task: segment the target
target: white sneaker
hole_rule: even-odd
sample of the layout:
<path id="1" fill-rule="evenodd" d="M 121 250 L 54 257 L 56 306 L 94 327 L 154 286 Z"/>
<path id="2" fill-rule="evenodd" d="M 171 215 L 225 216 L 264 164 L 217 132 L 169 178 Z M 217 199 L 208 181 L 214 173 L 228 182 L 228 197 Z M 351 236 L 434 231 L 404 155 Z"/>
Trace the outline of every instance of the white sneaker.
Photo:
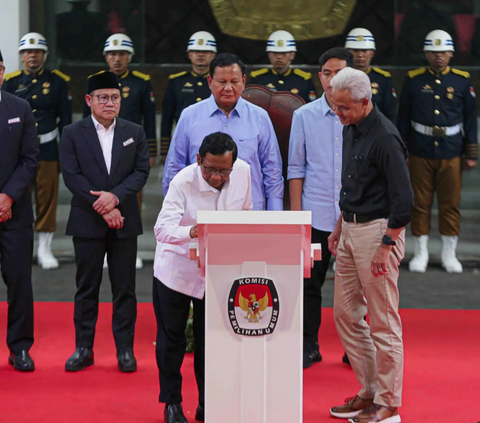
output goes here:
<path id="1" fill-rule="evenodd" d="M 136 262 L 136 269 L 138 270 L 143 268 L 143 262 L 141 258 L 137 255 Z"/>
<path id="2" fill-rule="evenodd" d="M 443 245 L 441 253 L 441 259 L 442 265 L 448 273 L 463 273 L 463 268 L 461 264 L 456 257 L 456 249 L 458 241 L 458 236 L 446 236 L 442 235 L 441 237 L 443 242 Z"/>
<path id="3" fill-rule="evenodd" d="M 51 249 L 51 245 L 53 237 L 53 232 L 39 232 L 38 234 L 39 244 L 37 250 L 37 260 L 39 265 L 45 270 L 55 269 L 59 267 L 58 261 L 53 255 Z"/>
<path id="4" fill-rule="evenodd" d="M 409 263 L 409 271 L 417 273 L 425 273 L 428 263 L 429 258 L 429 254 L 427 246 L 428 242 L 428 235 L 423 235 L 418 237 L 414 237 L 414 256 Z"/>

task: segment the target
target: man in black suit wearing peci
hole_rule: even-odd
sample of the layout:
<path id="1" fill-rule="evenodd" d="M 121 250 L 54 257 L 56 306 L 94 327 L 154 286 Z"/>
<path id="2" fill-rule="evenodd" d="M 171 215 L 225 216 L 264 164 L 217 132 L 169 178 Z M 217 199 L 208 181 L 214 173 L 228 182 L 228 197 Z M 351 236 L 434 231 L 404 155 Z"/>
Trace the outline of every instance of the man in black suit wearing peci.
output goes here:
<path id="1" fill-rule="evenodd" d="M 99 292 L 102 277 L 104 256 L 107 255 L 110 281 L 112 285 L 113 303 L 112 327 L 117 351 L 118 367 L 121 372 L 131 372 L 137 369 L 133 348 L 136 317 L 135 266 L 137 251 L 137 237 L 143 232 L 136 195 L 146 183 L 149 173 L 149 156 L 145 132 L 142 127 L 117 117 L 120 109 L 121 95 L 116 75 L 107 71 L 88 77 L 86 101 L 91 110 L 91 115 L 64 128 L 60 145 L 60 165 L 65 184 L 73 194 L 66 234 L 72 235 L 77 267 L 74 318 L 76 337 L 76 351 L 66 362 L 65 371 L 79 371 L 94 363 L 93 345 L 98 314 Z"/>
<path id="2" fill-rule="evenodd" d="M 0 91 L 0 266 L 2 275 L 7 287 L 8 315 L 7 344 L 10 351 L 9 362 L 18 371 L 33 371 L 36 366 L 28 353 L 34 341 L 34 314 L 32 285 L 33 225 L 34 218 L 31 200 L 31 186 L 35 177 L 39 150 L 35 121 L 29 103 L 9 93 Z M 5 69 L 0 51 L 0 88 L 3 83 Z"/>

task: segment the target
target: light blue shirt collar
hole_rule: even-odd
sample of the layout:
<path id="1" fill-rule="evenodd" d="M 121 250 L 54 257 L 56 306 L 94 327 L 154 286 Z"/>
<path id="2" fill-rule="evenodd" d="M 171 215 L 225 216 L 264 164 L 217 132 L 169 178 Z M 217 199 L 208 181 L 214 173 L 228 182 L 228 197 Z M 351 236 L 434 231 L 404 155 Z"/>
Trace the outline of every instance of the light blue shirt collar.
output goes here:
<path id="1" fill-rule="evenodd" d="M 320 99 L 320 101 L 319 102 L 321 107 L 322 113 L 324 117 L 330 112 L 330 114 L 335 115 L 335 114 L 329 106 L 327 102 L 325 92 Z"/>
<path id="2" fill-rule="evenodd" d="M 211 116 L 218 111 L 224 114 L 225 114 L 218 106 L 215 100 L 215 98 L 213 94 L 211 94 L 207 101 L 208 107 L 208 112 L 209 116 Z M 234 109 L 232 110 L 231 114 L 235 114 L 239 117 L 241 117 L 245 106 L 245 100 L 241 97 L 240 97 L 237 102 Z"/>

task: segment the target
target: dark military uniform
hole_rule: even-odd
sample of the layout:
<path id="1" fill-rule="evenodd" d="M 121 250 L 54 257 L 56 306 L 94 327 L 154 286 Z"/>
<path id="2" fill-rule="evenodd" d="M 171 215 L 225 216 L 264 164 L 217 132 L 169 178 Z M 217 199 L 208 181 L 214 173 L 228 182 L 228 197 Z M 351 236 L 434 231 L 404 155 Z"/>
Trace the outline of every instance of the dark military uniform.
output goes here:
<path id="1" fill-rule="evenodd" d="M 414 210 L 412 224 L 412 234 L 416 236 L 427 235 L 430 229 L 430 216 L 434 190 L 436 190 L 439 207 L 440 233 L 449 237 L 458 235 L 460 227 L 460 198 L 462 171 L 462 155 L 467 159 L 476 160 L 478 155 L 477 134 L 477 110 L 474 91 L 470 81 L 470 75 L 466 72 L 448 67 L 440 74 L 435 74 L 430 68 L 421 68 L 409 72 L 401 96 L 398 123 L 399 132 L 407 144 L 410 155 L 410 168 L 412 185 L 415 196 Z"/>
<path id="2" fill-rule="evenodd" d="M 199 75 L 192 71 L 188 72 L 184 71 L 179 73 L 173 74 L 169 76 L 169 83 L 166 90 L 163 102 L 163 106 L 161 130 L 161 153 L 162 157 L 166 157 L 171 141 L 173 125 L 177 122 L 182 111 L 187 107 L 197 102 L 208 98 L 211 94 L 207 79 L 208 73 L 203 75 Z"/>
<path id="3" fill-rule="evenodd" d="M 298 69 L 289 68 L 288 71 L 283 74 L 279 74 L 275 69 L 263 68 L 250 73 L 249 83 L 262 85 L 274 91 L 289 91 L 302 97 L 307 103 L 316 100 L 316 94 L 312 79 L 311 78 L 311 73 Z"/>
<path id="4" fill-rule="evenodd" d="M 5 81 L 1 89 L 29 101 L 36 122 L 40 146 L 38 168 L 35 183 L 36 214 L 35 231 L 40 232 L 56 232 L 56 211 L 59 179 L 57 131 L 61 134 L 63 127 L 72 122 L 72 115 L 71 96 L 67 83 L 71 78 L 57 70 L 42 69 L 38 74 L 34 75 L 26 71 L 18 71 L 5 75 Z M 57 126 L 57 117 L 59 121 Z"/>
<path id="5" fill-rule="evenodd" d="M 375 67 L 370 67 L 366 72 L 371 82 L 372 92 L 372 101 L 378 108 L 392 123 L 396 124 L 397 108 L 397 99 L 395 90 L 393 86 L 390 73 L 379 68 Z"/>
<path id="6" fill-rule="evenodd" d="M 155 100 L 154 95 L 150 81 L 150 76 L 138 71 L 128 71 L 124 74 L 117 77 L 122 95 L 121 107 L 120 108 L 119 117 L 126 120 L 143 126 L 147 137 L 150 157 L 157 157 L 156 121 Z M 90 108 L 85 103 L 84 108 L 84 117 L 90 116 Z"/>

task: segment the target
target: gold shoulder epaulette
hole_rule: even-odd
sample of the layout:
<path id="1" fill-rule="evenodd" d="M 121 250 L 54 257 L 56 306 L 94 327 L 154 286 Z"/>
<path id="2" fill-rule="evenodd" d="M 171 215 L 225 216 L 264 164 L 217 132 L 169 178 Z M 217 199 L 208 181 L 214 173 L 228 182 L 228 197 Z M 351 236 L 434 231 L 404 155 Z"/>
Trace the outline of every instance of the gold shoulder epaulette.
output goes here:
<path id="1" fill-rule="evenodd" d="M 15 77 L 19 76 L 22 72 L 21 70 L 17 70 L 17 71 L 5 74 L 4 78 L 6 82 L 7 81 Z"/>
<path id="2" fill-rule="evenodd" d="M 151 79 L 150 75 L 145 74 L 141 72 L 134 70 L 132 73 L 133 75 L 138 77 L 144 80 L 145 81 L 149 81 Z"/>
<path id="3" fill-rule="evenodd" d="M 424 67 L 420 68 L 417 69 L 413 70 L 412 70 L 408 72 L 408 76 L 411 78 L 413 78 L 422 74 L 426 72 L 426 68 Z"/>
<path id="4" fill-rule="evenodd" d="M 68 82 L 72 79 L 70 77 L 59 70 L 57 69 L 55 69 L 51 71 L 54 75 L 55 74 L 60 77 L 67 82 Z"/>
<path id="5" fill-rule="evenodd" d="M 470 76 L 469 72 L 463 71 L 460 70 L 455 68 L 451 68 L 451 71 L 456 74 L 462 76 L 467 79 L 471 77 Z"/>
<path id="6" fill-rule="evenodd" d="M 386 77 L 389 77 L 390 79 L 391 75 L 390 72 L 384 70 L 377 67 L 372 67 L 372 68 L 375 72 L 380 74 Z"/>
<path id="7" fill-rule="evenodd" d="M 250 74 L 251 77 L 254 78 L 261 75 L 269 72 L 269 69 L 267 68 L 263 68 L 255 71 L 252 71 Z"/>
<path id="8" fill-rule="evenodd" d="M 174 79 L 176 78 L 184 75 L 188 73 L 185 71 L 178 73 L 169 75 L 169 79 Z"/>
<path id="9" fill-rule="evenodd" d="M 293 73 L 305 79 L 306 80 L 311 79 L 311 74 L 310 72 L 306 72 L 300 69 L 295 68 L 293 71 Z"/>
<path id="10" fill-rule="evenodd" d="M 88 79 L 96 75 L 98 75 L 106 72 L 107 71 L 104 70 L 100 71 L 96 73 L 90 75 L 86 78 Z"/>

